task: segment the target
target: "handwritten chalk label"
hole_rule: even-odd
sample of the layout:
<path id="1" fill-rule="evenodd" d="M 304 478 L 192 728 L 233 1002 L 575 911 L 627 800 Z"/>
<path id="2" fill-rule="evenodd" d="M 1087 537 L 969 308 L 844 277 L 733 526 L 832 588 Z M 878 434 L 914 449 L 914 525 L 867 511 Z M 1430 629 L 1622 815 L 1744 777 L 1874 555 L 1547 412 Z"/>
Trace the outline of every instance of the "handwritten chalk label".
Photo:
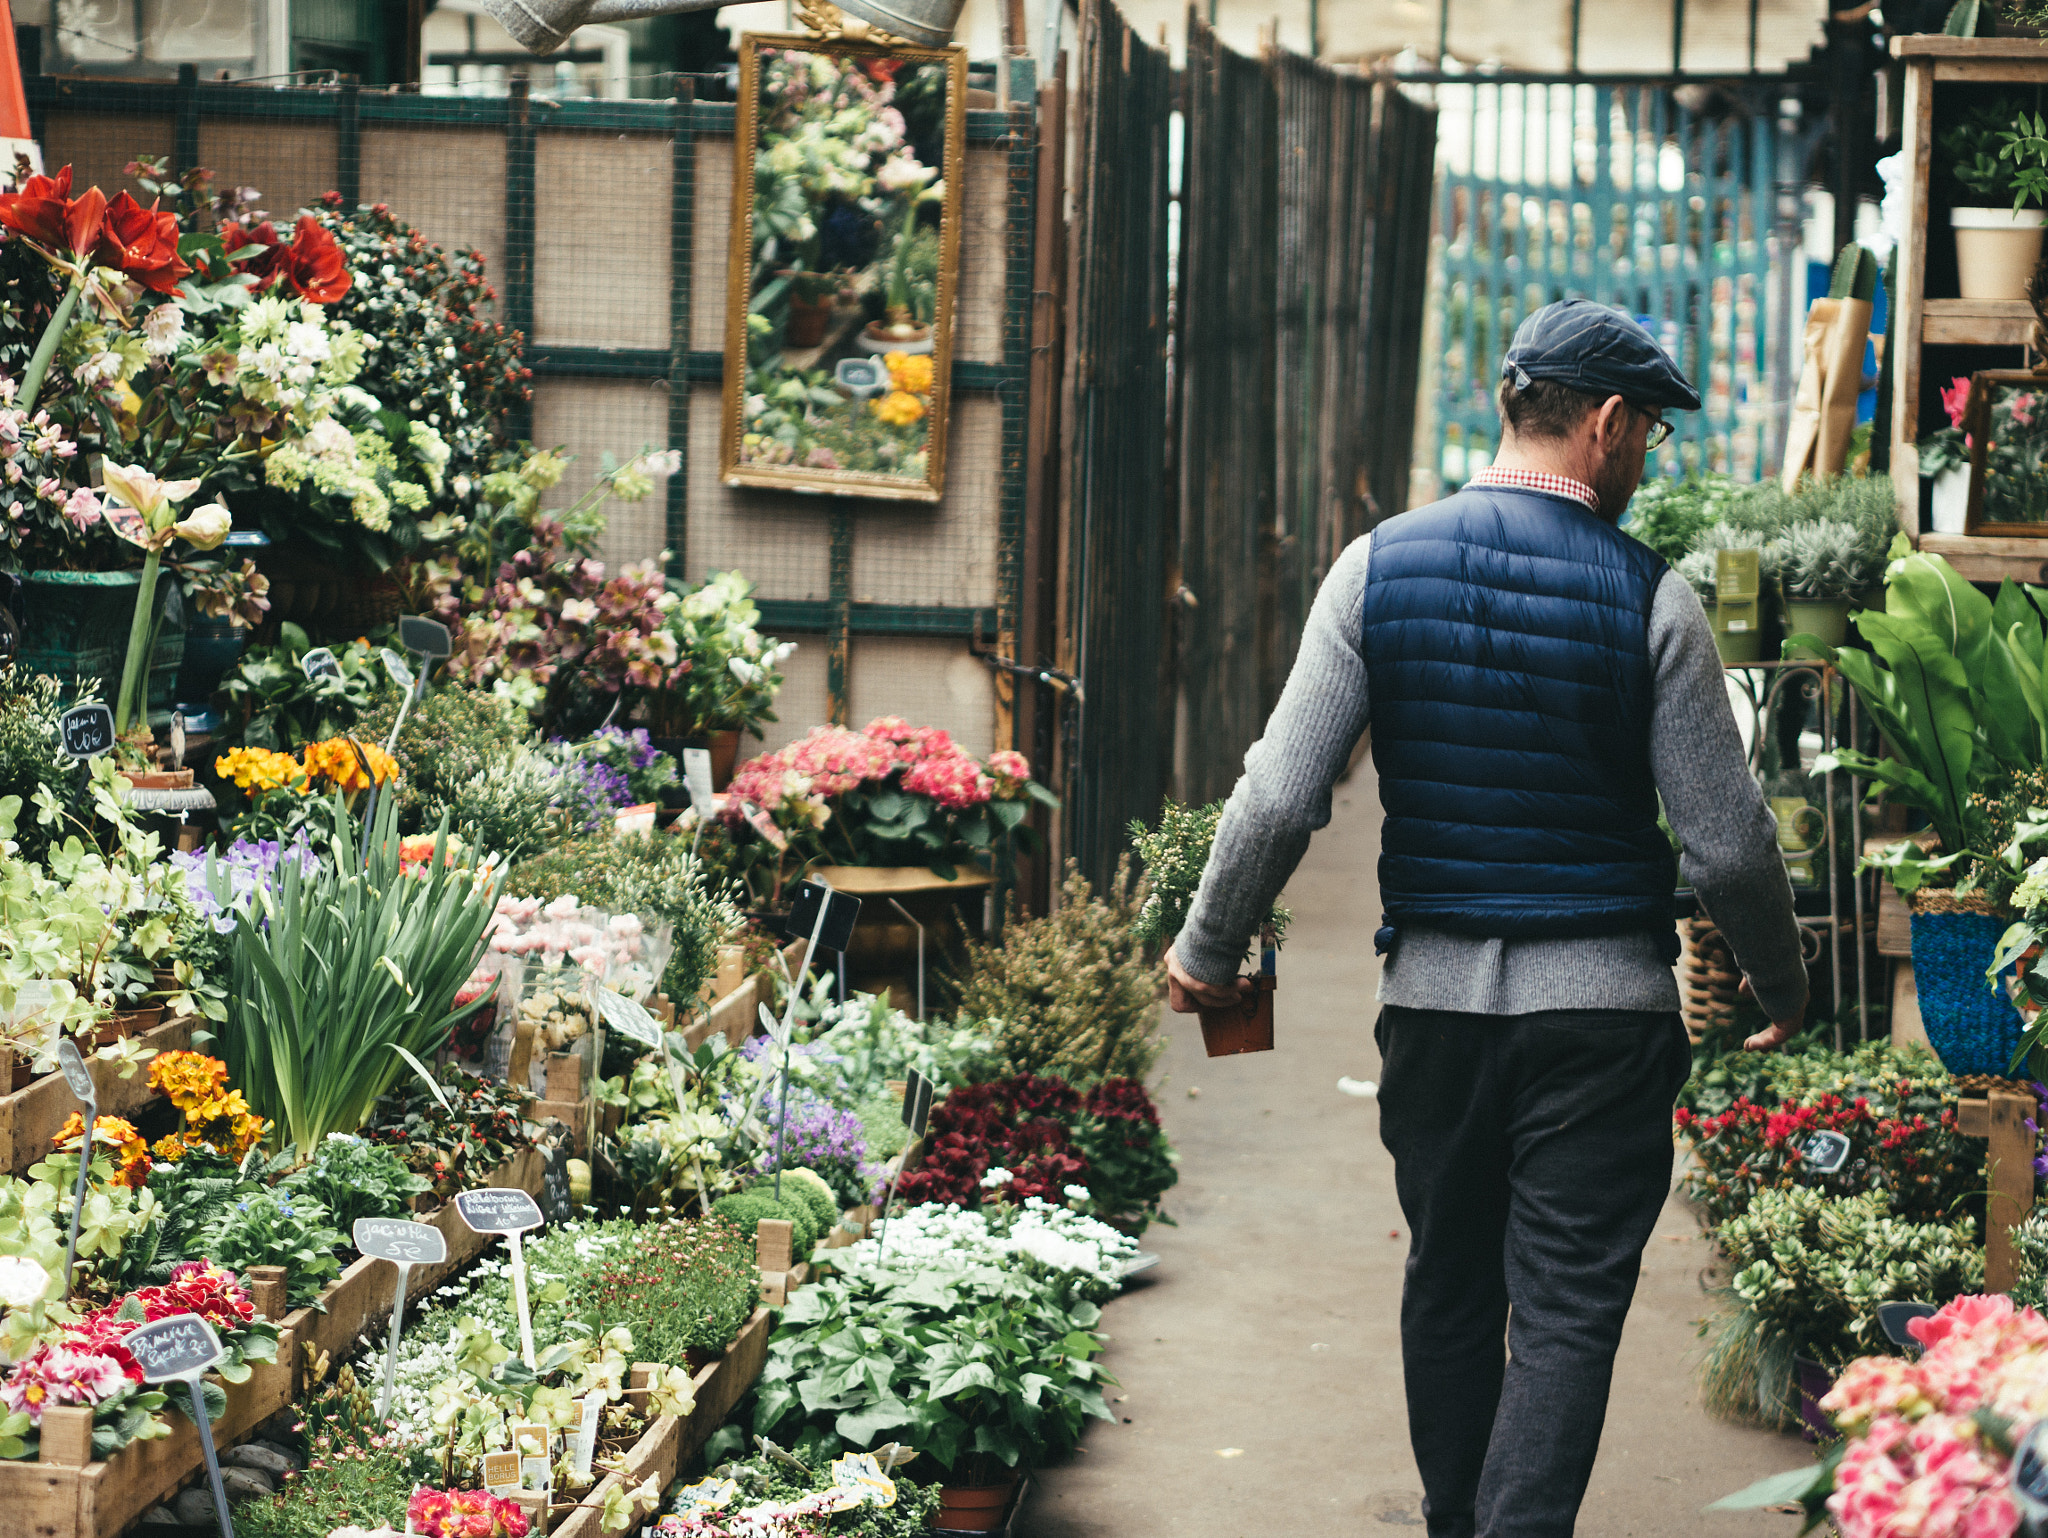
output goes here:
<path id="1" fill-rule="evenodd" d="M 686 784 L 692 805 L 701 816 L 708 818 L 712 813 L 714 794 L 710 752 L 704 749 L 686 748 L 682 754 Z"/>
<path id="2" fill-rule="evenodd" d="M 541 1226 L 544 1219 L 533 1197 L 524 1190 L 516 1188 L 484 1188 L 460 1193 L 455 1198 L 458 1213 L 473 1231 L 482 1234 L 513 1234 Z"/>
<path id="3" fill-rule="evenodd" d="M 1833 1131 L 1819 1131 L 1809 1137 L 1802 1149 L 1804 1166 L 1807 1171 L 1817 1174 L 1831 1174 L 1840 1170 L 1847 1161 L 1851 1146 L 1849 1140 L 1844 1134 Z"/>
<path id="4" fill-rule="evenodd" d="M 75 758 L 91 758 L 105 753 L 115 745 L 115 730 L 112 712 L 105 704 L 88 703 L 75 706 L 60 716 L 58 725 L 60 742 L 65 752 Z"/>
<path id="5" fill-rule="evenodd" d="M 187 1313 L 141 1325 L 125 1337 L 125 1344 L 142 1368 L 145 1381 L 155 1383 L 176 1380 L 194 1381 L 225 1358 L 226 1354 L 210 1324 L 200 1315 Z"/>
<path id="6" fill-rule="evenodd" d="M 660 1048 L 664 1038 L 662 1025 L 643 1005 L 612 989 L 600 986 L 597 991 L 598 1010 L 607 1027 L 649 1048 Z"/>
<path id="7" fill-rule="evenodd" d="M 300 667 L 308 681 L 316 681 L 322 678 L 341 679 L 342 670 L 338 660 L 331 649 L 323 646 L 311 649 L 300 658 Z"/>
<path id="8" fill-rule="evenodd" d="M 484 1486 L 493 1495 L 504 1496 L 520 1487 L 521 1475 L 519 1454 L 509 1451 L 485 1452 L 482 1462 Z"/>
<path id="9" fill-rule="evenodd" d="M 403 1265 L 443 1263 L 447 1257 L 446 1236 L 433 1225 L 401 1219 L 379 1218 L 358 1218 L 353 1225 L 352 1238 L 355 1248 L 363 1255 Z"/>
<path id="10" fill-rule="evenodd" d="M 67 1084 L 79 1099 L 91 1105 L 96 1101 L 96 1085 L 74 1040 L 67 1037 L 59 1041 L 56 1052 L 58 1064 Z"/>
<path id="11" fill-rule="evenodd" d="M 380 648 L 379 655 L 389 675 L 404 690 L 410 690 L 414 686 L 415 678 L 412 669 L 402 656 L 388 648 Z"/>
<path id="12" fill-rule="evenodd" d="M 529 1371 L 537 1371 L 521 1233 L 541 1225 L 544 1219 L 531 1194 L 517 1188 L 485 1188 L 456 1195 L 457 1212 L 475 1233 L 504 1235 L 510 1252 L 514 1299 L 521 1337 L 522 1360 Z"/>
<path id="13" fill-rule="evenodd" d="M 452 634 L 445 624 L 424 616 L 405 615 L 399 618 L 398 626 L 402 645 L 409 651 L 427 658 L 446 658 L 452 654 Z"/>

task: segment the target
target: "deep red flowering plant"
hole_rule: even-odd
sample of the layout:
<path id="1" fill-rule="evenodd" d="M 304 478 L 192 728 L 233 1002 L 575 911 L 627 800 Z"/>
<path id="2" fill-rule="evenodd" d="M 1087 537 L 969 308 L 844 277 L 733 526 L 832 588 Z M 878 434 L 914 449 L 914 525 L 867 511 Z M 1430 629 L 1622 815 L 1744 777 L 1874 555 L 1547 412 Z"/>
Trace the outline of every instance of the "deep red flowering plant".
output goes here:
<path id="1" fill-rule="evenodd" d="M 239 261 L 240 270 L 256 278 L 256 290 L 263 293 L 281 282 L 304 301 L 325 305 L 336 302 L 349 292 L 353 281 L 345 255 L 332 233 L 311 214 L 300 215 L 290 243 L 282 241 L 270 220 L 251 225 L 238 222 L 223 223 L 220 230 L 223 248 L 230 256 L 248 246 L 262 247 L 261 253 Z"/>

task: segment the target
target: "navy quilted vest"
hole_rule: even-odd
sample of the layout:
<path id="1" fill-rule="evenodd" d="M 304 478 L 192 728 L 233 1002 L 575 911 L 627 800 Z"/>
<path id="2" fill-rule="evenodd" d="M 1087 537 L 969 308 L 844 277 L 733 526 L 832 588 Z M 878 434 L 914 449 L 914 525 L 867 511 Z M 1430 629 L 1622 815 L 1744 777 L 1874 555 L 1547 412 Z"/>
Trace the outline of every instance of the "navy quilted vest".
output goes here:
<path id="1" fill-rule="evenodd" d="M 1362 616 L 1374 761 L 1386 816 L 1379 872 L 1384 918 L 1377 945 L 1384 951 L 1402 923 L 1489 937 L 1573 937 L 1646 930 L 1672 934 L 1675 873 L 1648 759 L 1653 676 L 1646 635 L 1653 593 L 1667 566 L 1655 553 L 1567 498 L 1486 486 L 1389 520 L 1374 530 Z"/>

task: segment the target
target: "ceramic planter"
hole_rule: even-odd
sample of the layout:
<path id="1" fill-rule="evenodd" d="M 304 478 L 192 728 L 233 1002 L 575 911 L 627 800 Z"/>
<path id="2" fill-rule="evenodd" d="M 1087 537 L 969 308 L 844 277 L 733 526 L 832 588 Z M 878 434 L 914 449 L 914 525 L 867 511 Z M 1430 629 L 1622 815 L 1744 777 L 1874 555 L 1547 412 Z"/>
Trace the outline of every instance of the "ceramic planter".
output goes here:
<path id="1" fill-rule="evenodd" d="M 1848 638 L 1850 611 L 1856 607 L 1855 601 L 1847 598 L 1819 599 L 1792 597 L 1788 602 L 1787 630 L 1791 634 L 1810 634 L 1829 646 L 1839 648 Z"/>
<path id="2" fill-rule="evenodd" d="M 1985 974 L 2011 916 L 1967 909 L 1949 893 L 1914 894 L 1910 923 L 1914 977 L 1923 1024 L 1931 1046 L 1950 1073 L 2006 1076 L 2024 1030 L 2024 1022 L 2004 987 L 1987 988 Z"/>
<path id="3" fill-rule="evenodd" d="M 1200 1009 L 1199 1013 L 1206 1056 L 1219 1057 L 1273 1049 L 1273 997 L 1277 982 L 1273 975 L 1261 973 L 1250 978 L 1254 989 L 1243 1004 L 1220 1010 Z"/>
<path id="4" fill-rule="evenodd" d="M 1966 532 L 1969 476 L 1969 468 L 1964 465 L 1955 465 L 1933 477 L 1931 484 L 1931 520 L 1933 532 L 1944 534 L 1962 534 Z"/>
<path id="5" fill-rule="evenodd" d="M 1019 1482 L 1014 1476 L 1006 1482 L 990 1485 L 942 1485 L 940 1509 L 932 1521 L 935 1529 L 945 1532 L 991 1532 L 1000 1529 Z"/>
<path id="6" fill-rule="evenodd" d="M 1714 631 L 1717 650 L 1725 666 L 1755 663 L 1763 659 L 1763 635 L 1760 627 L 1741 631 L 1727 631 L 1717 626 Z"/>
<path id="7" fill-rule="evenodd" d="M 2013 210 L 2009 208 L 1957 207 L 1950 212 L 1950 223 L 1955 233 L 1961 298 L 1975 300 L 2025 300 L 2028 281 L 2040 257 L 2045 219 L 2042 210 Z"/>
<path id="8" fill-rule="evenodd" d="M 1819 1402 L 1833 1388 L 1835 1375 L 1816 1361 L 1794 1356 L 1796 1380 L 1799 1394 L 1803 1439 L 1811 1443 L 1823 1437 L 1833 1439 L 1837 1434 L 1830 1416 L 1820 1408 Z"/>

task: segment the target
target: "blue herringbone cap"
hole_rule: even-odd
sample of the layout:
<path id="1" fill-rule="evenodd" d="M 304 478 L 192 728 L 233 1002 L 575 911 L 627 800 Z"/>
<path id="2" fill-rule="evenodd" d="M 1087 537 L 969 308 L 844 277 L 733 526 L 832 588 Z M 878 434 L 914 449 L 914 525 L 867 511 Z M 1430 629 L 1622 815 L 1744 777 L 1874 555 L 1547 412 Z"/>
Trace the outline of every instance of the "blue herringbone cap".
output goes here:
<path id="1" fill-rule="evenodd" d="M 1534 380 L 1549 380 L 1595 396 L 1619 395 L 1636 406 L 1695 410 L 1701 406 L 1701 397 L 1650 333 L 1628 314 L 1591 301 L 1573 299 L 1550 304 L 1528 316 L 1518 328 L 1503 361 L 1502 376 L 1521 388 Z"/>

